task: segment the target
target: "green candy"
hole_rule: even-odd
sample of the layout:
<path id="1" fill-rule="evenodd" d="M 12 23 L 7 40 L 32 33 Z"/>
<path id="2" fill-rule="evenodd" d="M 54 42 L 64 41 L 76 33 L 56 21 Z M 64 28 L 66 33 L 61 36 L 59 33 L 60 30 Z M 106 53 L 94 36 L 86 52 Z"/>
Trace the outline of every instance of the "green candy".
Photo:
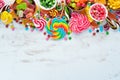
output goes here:
<path id="1" fill-rule="evenodd" d="M 62 10 L 62 6 L 61 5 L 57 5 L 56 8 L 59 12 L 60 11 Z"/>
<path id="2" fill-rule="evenodd" d="M 71 0 L 71 2 L 76 2 L 73 0 Z"/>
<path id="3" fill-rule="evenodd" d="M 50 8 L 55 4 L 55 0 L 40 0 L 40 4 L 44 7 L 46 8 Z"/>
<path id="4" fill-rule="evenodd" d="M 27 0 L 32 4 L 33 2 L 33 0 Z"/>
<path id="5" fill-rule="evenodd" d="M 74 8 L 76 8 L 76 3 L 72 3 L 71 6 Z"/>
<path id="6" fill-rule="evenodd" d="M 18 10 L 25 10 L 27 8 L 27 4 L 26 3 L 22 3 L 16 6 L 17 11 Z"/>

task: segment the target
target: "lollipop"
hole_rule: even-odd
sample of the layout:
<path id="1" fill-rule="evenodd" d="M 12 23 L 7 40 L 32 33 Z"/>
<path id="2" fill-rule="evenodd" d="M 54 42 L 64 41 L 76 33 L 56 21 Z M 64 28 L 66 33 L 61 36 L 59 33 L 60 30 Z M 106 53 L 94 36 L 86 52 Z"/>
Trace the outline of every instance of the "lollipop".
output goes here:
<path id="1" fill-rule="evenodd" d="M 64 19 L 53 18 L 53 19 L 48 21 L 48 23 L 46 27 L 47 32 L 51 37 L 51 38 L 55 40 L 62 39 L 64 38 L 69 31 L 69 27 L 67 23 Z"/>
<path id="2" fill-rule="evenodd" d="M 49 10 L 53 9 L 56 5 L 57 1 L 55 0 L 39 0 L 40 2 L 40 6 L 39 4 L 40 8 L 41 8 L 45 10 Z"/>
<path id="3" fill-rule="evenodd" d="M 5 25 L 6 23 L 6 25 L 11 23 L 13 20 L 13 18 L 11 14 L 6 11 L 3 11 L 1 14 L 1 20 Z"/>
<path id="4" fill-rule="evenodd" d="M 71 15 L 71 18 L 69 23 L 71 31 L 73 31 L 75 33 L 79 33 L 87 29 L 90 25 L 90 23 L 88 19 L 85 15 L 73 12 Z"/>
<path id="5" fill-rule="evenodd" d="M 38 19 L 33 19 L 33 22 L 36 28 L 38 28 L 38 30 L 41 30 L 39 31 L 43 30 L 46 25 L 46 21 L 42 18 Z"/>
<path id="6" fill-rule="evenodd" d="M 90 8 L 90 9 L 89 13 L 92 19 L 96 21 L 101 21 L 105 20 L 108 14 L 106 7 L 102 4 L 98 3 L 93 4 Z"/>

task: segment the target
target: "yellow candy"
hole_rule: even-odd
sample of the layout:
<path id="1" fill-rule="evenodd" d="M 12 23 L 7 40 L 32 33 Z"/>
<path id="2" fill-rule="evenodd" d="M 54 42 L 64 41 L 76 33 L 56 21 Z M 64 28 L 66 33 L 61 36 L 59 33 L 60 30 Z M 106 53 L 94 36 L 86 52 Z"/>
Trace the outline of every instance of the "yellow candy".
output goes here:
<path id="1" fill-rule="evenodd" d="M 94 20 L 90 17 L 89 12 L 90 8 L 87 4 L 87 8 L 86 6 L 85 10 L 89 21 L 92 22 Z"/>
<path id="2" fill-rule="evenodd" d="M 93 0 L 98 3 L 106 4 L 106 0 Z"/>
<path id="3" fill-rule="evenodd" d="M 80 2 L 80 0 L 75 0 L 75 2 Z"/>
<path id="4" fill-rule="evenodd" d="M 17 5 L 18 4 L 22 2 L 22 0 L 16 0 Z"/>
<path id="5" fill-rule="evenodd" d="M 115 9 L 120 9 L 120 0 L 108 0 L 108 4 L 110 8 Z"/>
<path id="6" fill-rule="evenodd" d="M 11 14 L 6 11 L 3 11 L 1 14 L 1 21 L 5 24 L 10 24 L 13 20 L 13 18 Z"/>

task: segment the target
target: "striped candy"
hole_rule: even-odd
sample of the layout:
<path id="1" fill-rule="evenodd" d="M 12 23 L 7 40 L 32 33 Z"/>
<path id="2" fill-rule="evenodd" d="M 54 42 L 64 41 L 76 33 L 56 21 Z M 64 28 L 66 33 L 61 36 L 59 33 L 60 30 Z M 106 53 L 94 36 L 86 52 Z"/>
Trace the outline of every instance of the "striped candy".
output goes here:
<path id="1" fill-rule="evenodd" d="M 38 19 L 33 19 L 33 22 L 36 28 L 41 31 L 42 30 L 43 30 L 46 25 L 46 21 L 42 18 Z"/>

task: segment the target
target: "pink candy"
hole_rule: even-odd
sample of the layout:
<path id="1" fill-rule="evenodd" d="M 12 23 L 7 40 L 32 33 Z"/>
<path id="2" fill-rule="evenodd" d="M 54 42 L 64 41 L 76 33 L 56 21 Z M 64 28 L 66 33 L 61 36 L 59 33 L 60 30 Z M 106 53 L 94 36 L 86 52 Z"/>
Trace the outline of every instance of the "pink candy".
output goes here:
<path id="1" fill-rule="evenodd" d="M 85 15 L 73 12 L 71 15 L 71 18 L 69 23 L 71 31 L 75 33 L 79 33 L 89 28 L 90 24 L 89 20 L 88 19 L 86 15 L 85 17 Z"/>
<path id="2" fill-rule="evenodd" d="M 71 1 L 72 0 L 67 0 L 68 5 Z"/>
<path id="3" fill-rule="evenodd" d="M 0 10 L 5 4 L 6 3 L 2 0 L 0 0 Z"/>
<path id="4" fill-rule="evenodd" d="M 92 18 L 96 21 L 102 21 L 106 18 L 108 13 L 106 8 L 103 4 L 95 3 L 97 4 L 93 4 L 90 9 L 90 14 Z"/>
<path id="5" fill-rule="evenodd" d="M 38 30 L 41 30 L 39 31 L 43 30 L 46 25 L 46 21 L 42 18 L 38 19 L 33 19 L 33 22 L 36 28 L 38 28 Z"/>

